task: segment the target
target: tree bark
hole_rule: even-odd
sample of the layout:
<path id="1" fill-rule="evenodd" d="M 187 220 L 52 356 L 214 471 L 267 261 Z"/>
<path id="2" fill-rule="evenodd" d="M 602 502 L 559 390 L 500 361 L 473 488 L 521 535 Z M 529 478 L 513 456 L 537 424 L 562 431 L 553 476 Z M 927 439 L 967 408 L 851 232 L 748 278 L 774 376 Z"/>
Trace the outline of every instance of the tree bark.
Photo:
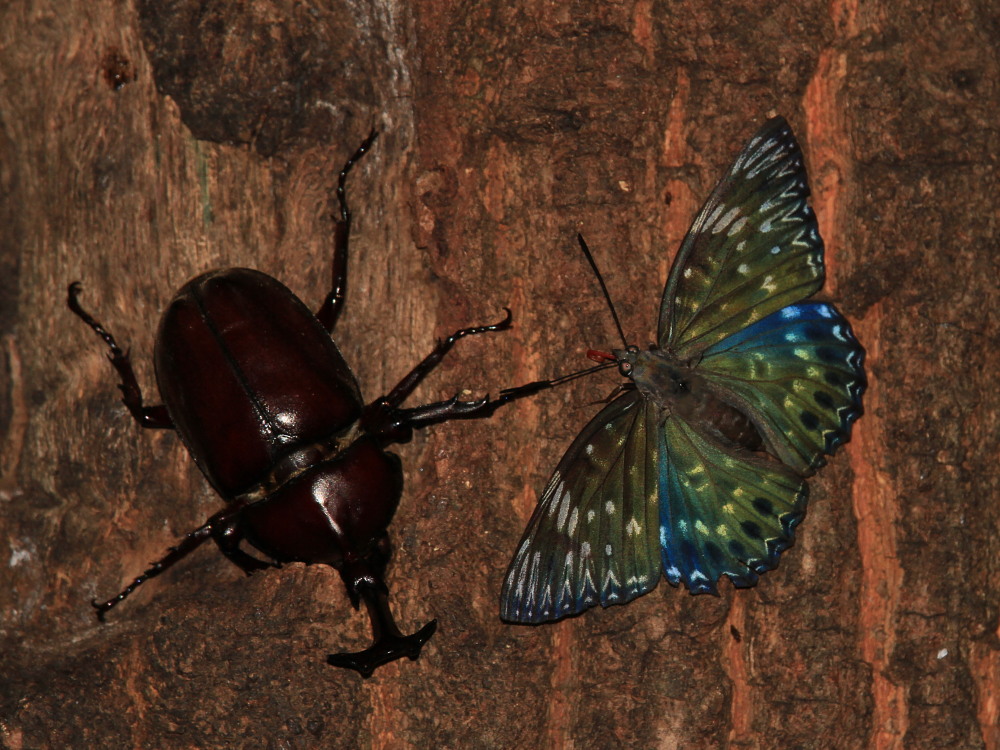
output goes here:
<path id="1" fill-rule="evenodd" d="M 12 2 L 0 10 L 0 344 L 0 674 L 0 747 L 51 747 L 676 747 L 999 748 L 1000 519 L 998 341 L 1000 10 L 988 3 L 804 2 L 441 3 L 295 2 Z M 417 661 L 385 665 L 370 680 L 325 665 L 325 654 L 367 646 L 367 617 L 352 610 L 339 578 L 330 567 L 294 565 L 246 578 L 208 545 L 150 583 L 99 624 L 88 601 L 108 597 L 221 506 L 174 434 L 142 431 L 127 416 L 100 343 L 65 307 L 66 284 L 81 279 L 85 304 L 129 348 L 150 403 L 157 399 L 150 357 L 159 313 L 184 281 L 212 267 L 249 266 L 276 276 L 316 309 L 329 288 L 335 173 L 373 125 L 383 134 L 348 183 L 354 221 L 348 299 L 335 336 L 369 400 L 392 387 L 444 334 L 515 313 L 513 331 L 465 339 L 409 401 L 415 405 L 470 391 L 473 396 L 582 368 L 585 349 L 617 346 L 613 324 L 574 238 L 581 231 L 594 251 L 631 340 L 650 341 L 669 264 L 696 211 L 745 139 L 771 114 L 787 116 L 804 149 L 826 253 L 826 297 L 846 313 L 867 350 L 868 392 L 852 440 L 811 482 L 810 509 L 793 546 L 755 588 L 694 597 L 664 584 L 632 603 L 539 628 L 504 625 L 496 612 L 501 578 L 538 495 L 560 456 L 618 379 L 598 375 L 502 409 L 493 419 L 437 425 L 399 448 L 408 484 L 390 532 L 396 548 L 389 582 L 394 610 L 407 632 L 436 617 L 440 628 Z"/>

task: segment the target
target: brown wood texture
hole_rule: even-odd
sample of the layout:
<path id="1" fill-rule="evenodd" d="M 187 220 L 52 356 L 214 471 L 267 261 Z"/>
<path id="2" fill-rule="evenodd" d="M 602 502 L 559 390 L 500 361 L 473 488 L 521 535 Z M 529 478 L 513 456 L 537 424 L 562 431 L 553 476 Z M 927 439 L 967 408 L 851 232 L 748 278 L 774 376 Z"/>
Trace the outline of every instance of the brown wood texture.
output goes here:
<path id="1" fill-rule="evenodd" d="M 986 2 L 735 2 L 626 0 L 618 3 L 256 2 L 9 1 L 0 10 L 0 742 L 2 748 L 380 748 L 647 747 L 674 748 L 997 748 L 999 715 L 998 368 L 1000 9 Z M 349 184 L 356 218 L 347 309 L 335 334 L 369 398 L 390 386 L 446 332 L 515 311 L 514 331 L 463 341 L 411 401 L 416 405 L 467 389 L 476 395 L 584 366 L 583 352 L 616 344 L 613 326 L 573 237 L 583 231 L 603 268 L 629 335 L 648 340 L 670 260 L 701 201 L 746 137 L 776 112 L 786 115 L 803 144 L 827 252 L 827 297 L 848 315 L 868 352 L 869 391 L 852 442 L 817 476 L 796 543 L 756 588 L 694 598 L 665 584 L 631 604 L 536 628 L 505 626 L 496 615 L 501 577 L 537 496 L 559 456 L 617 380 L 601 375 L 505 409 L 490 421 L 439 425 L 400 449 L 408 484 L 391 532 L 397 549 L 389 580 L 398 619 L 410 631 L 435 616 L 441 626 L 418 661 L 386 665 L 368 681 L 324 664 L 326 653 L 367 645 L 367 618 L 353 611 L 334 570 L 296 565 L 248 578 L 205 546 L 98 623 L 87 601 L 110 595 L 220 505 L 174 435 L 141 431 L 128 419 L 98 340 L 64 308 L 66 284 L 82 279 L 85 301 L 132 351 L 140 380 L 156 401 L 150 358 L 158 314 L 183 281 L 214 266 L 245 265 L 271 273 L 317 307 L 328 285 L 331 242 L 328 195 L 338 167 L 374 123 L 384 134 Z"/>

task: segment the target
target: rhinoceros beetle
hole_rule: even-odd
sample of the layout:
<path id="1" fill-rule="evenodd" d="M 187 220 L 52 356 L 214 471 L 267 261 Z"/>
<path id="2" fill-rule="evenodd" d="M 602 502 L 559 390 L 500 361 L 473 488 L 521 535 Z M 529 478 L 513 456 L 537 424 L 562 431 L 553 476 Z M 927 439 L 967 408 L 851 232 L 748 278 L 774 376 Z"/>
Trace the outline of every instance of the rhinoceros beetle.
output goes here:
<path id="1" fill-rule="evenodd" d="M 227 503 L 112 599 L 92 602 L 100 618 L 147 580 L 159 575 L 211 537 L 226 557 L 247 574 L 288 562 L 323 563 L 339 570 L 354 608 L 365 602 L 373 633 L 373 644 L 362 652 L 330 654 L 329 664 L 354 669 L 366 678 L 379 666 L 405 656 L 415 660 L 437 626 L 433 620 L 409 636 L 401 633 L 390 612 L 384 574 L 391 552 L 387 529 L 400 500 L 403 480 L 400 460 L 385 447 L 410 440 L 413 430 L 449 420 L 489 417 L 502 405 L 563 381 L 540 381 L 501 391 L 497 399 L 462 401 L 457 398 L 409 409 L 400 405 L 461 337 L 509 329 L 511 312 L 499 323 L 461 329 L 442 341 L 387 394 L 365 405 L 354 375 L 331 336 L 345 299 L 351 218 L 344 183 L 353 165 L 369 150 L 377 134 L 374 130 L 342 167 L 337 184 L 339 215 L 335 222 L 332 289 L 315 316 L 284 284 L 261 272 L 243 268 L 215 270 L 194 278 L 181 288 L 164 312 L 155 341 L 154 363 L 163 405 L 146 406 L 128 356 L 105 328 L 79 305 L 80 282 L 68 286 L 68 305 L 110 348 L 109 358 L 120 378 L 124 404 L 142 428 L 174 428 L 209 482 Z M 270 559 L 266 562 L 240 548 L 244 540 Z"/>

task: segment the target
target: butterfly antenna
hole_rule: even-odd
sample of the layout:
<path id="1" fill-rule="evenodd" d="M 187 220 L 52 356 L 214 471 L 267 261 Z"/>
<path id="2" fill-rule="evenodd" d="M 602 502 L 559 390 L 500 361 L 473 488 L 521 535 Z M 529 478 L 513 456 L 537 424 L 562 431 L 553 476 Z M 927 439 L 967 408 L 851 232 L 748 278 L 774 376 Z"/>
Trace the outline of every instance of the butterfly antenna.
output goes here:
<path id="1" fill-rule="evenodd" d="M 578 233 L 577 238 L 582 251 L 594 272 L 610 311 L 623 343 L 627 347 L 628 343 L 615 308 L 602 275 L 588 247 L 581 234 Z"/>
<path id="2" fill-rule="evenodd" d="M 561 376 L 548 382 L 553 386 L 567 383 L 595 372 L 619 366 L 617 360 L 604 362 L 581 370 Z"/>

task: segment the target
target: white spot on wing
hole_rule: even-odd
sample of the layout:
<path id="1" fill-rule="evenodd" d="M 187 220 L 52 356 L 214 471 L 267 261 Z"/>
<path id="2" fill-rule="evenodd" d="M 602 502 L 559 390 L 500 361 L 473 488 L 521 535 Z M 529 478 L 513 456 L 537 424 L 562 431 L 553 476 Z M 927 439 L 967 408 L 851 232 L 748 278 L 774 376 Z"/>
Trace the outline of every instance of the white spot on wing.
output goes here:
<path id="1" fill-rule="evenodd" d="M 560 489 L 562 493 L 562 500 L 559 507 L 559 511 L 556 524 L 557 531 L 562 531 L 566 523 L 569 513 L 571 502 L 571 494 L 568 490 L 563 492 L 563 487 L 561 484 Z"/>
<path id="2" fill-rule="evenodd" d="M 709 226 L 715 226 L 721 214 L 725 207 L 721 204 L 718 204 L 707 217 L 704 223 Z"/>
<path id="3" fill-rule="evenodd" d="M 740 210 L 739 206 L 735 206 L 728 211 L 717 223 L 713 225 L 712 233 L 719 233 L 725 228 L 730 226 L 736 216 L 738 216 Z"/>
<path id="4" fill-rule="evenodd" d="M 548 502 L 547 513 L 550 516 L 555 513 L 559 505 L 561 495 L 564 488 L 564 483 L 559 480 L 558 471 L 553 477 L 543 496 L 543 501 Z"/>
<path id="5" fill-rule="evenodd" d="M 550 479 L 548 485 L 546 485 L 545 490 L 542 494 L 543 499 L 552 493 L 552 489 L 559 483 L 559 472 L 555 470 L 552 474 L 552 479 Z"/>
<path id="6" fill-rule="evenodd" d="M 616 590 L 620 585 L 614 572 L 611 568 L 609 568 L 605 577 L 603 588 L 606 593 L 606 597 L 610 600 L 618 598 L 617 591 L 610 591 L 612 584 Z"/>

